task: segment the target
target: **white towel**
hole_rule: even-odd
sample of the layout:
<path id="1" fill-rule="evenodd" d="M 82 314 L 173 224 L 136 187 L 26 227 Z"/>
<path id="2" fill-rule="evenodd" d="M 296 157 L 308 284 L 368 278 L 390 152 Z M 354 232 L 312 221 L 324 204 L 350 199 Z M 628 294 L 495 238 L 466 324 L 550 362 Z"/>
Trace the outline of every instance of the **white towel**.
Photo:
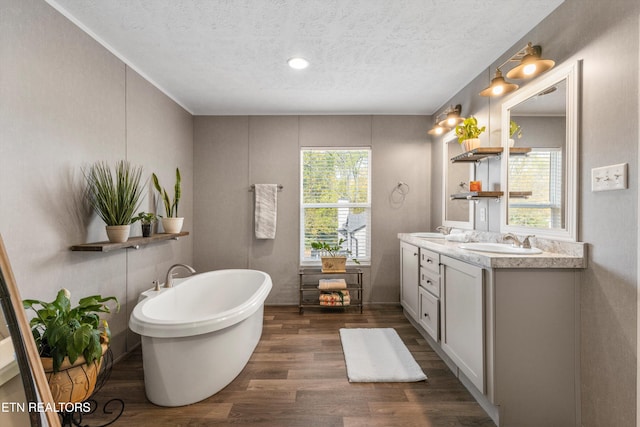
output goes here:
<path id="1" fill-rule="evenodd" d="M 275 239 L 277 215 L 277 184 L 255 184 L 255 235 L 256 239 Z"/>

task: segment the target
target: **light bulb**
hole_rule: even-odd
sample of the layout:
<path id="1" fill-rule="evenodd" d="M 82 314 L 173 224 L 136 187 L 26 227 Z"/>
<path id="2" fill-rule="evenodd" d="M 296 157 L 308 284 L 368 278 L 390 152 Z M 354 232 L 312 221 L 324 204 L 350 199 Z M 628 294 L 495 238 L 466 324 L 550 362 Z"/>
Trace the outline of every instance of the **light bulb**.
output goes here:
<path id="1" fill-rule="evenodd" d="M 535 73 L 536 69 L 537 68 L 535 63 L 531 63 L 533 64 L 527 64 L 523 69 L 523 73 L 526 75 L 531 75 Z"/>
<path id="2" fill-rule="evenodd" d="M 504 91 L 504 86 L 502 85 L 497 85 L 493 87 L 492 92 L 495 95 L 499 95 L 503 93 Z"/>

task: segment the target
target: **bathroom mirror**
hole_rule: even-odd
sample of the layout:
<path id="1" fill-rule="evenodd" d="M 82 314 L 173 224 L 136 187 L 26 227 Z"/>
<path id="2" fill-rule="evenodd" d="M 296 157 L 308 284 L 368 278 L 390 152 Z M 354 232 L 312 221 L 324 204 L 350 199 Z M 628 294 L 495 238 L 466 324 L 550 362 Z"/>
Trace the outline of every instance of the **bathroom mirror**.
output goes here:
<path id="1" fill-rule="evenodd" d="M 474 179 L 474 168 L 473 163 L 451 163 L 450 159 L 462 153 L 463 151 L 454 132 L 452 131 L 443 136 L 443 156 L 442 160 L 443 170 L 443 190 L 442 211 L 443 225 L 463 229 L 474 229 L 474 202 L 461 199 L 452 200 L 450 196 L 453 194 L 469 192 L 469 182 Z"/>
<path id="2" fill-rule="evenodd" d="M 502 178 L 505 194 L 502 204 L 501 231 L 564 240 L 577 241 L 577 220 L 576 209 L 577 191 L 578 113 L 579 61 L 555 69 L 528 84 L 505 100 L 502 105 L 501 137 L 503 148 L 513 143 L 515 147 L 530 148 L 527 154 L 502 155 Z"/>
<path id="3" fill-rule="evenodd" d="M 60 420 L 57 413 L 50 408 L 56 408 L 39 357 L 37 350 L 22 303 L 3 242 L 0 235 L 0 301 L 7 326 L 7 331 L 10 335 L 17 363 L 19 368 L 27 404 L 24 409 L 28 416 L 31 426 L 47 425 L 53 427 L 60 426 Z"/>

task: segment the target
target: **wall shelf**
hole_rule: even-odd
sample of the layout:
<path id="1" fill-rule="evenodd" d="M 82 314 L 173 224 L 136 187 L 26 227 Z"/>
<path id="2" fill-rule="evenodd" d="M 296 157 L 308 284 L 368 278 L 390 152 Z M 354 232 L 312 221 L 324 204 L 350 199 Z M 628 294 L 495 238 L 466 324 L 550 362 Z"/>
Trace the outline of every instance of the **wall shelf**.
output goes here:
<path id="1" fill-rule="evenodd" d="M 492 198 L 499 199 L 504 196 L 504 192 L 500 191 L 483 191 L 479 192 L 466 192 L 453 194 L 450 196 L 451 200 L 476 200 L 484 198 Z M 526 198 L 532 195 L 532 191 L 515 191 L 513 192 L 509 192 L 509 198 Z"/>
<path id="2" fill-rule="evenodd" d="M 116 250 L 132 248 L 134 249 L 138 249 L 149 244 L 169 240 L 177 240 L 181 237 L 189 235 L 189 232 L 183 231 L 184 232 L 170 234 L 168 233 L 164 233 L 154 234 L 149 237 L 130 237 L 127 242 L 119 243 L 112 243 L 107 241 L 91 243 L 81 244 L 71 246 L 70 250 L 75 251 L 98 252 L 108 252 Z"/>
<path id="3" fill-rule="evenodd" d="M 478 162 L 490 157 L 496 157 L 501 155 L 503 151 L 503 147 L 479 147 L 451 158 L 451 163 L 462 162 Z M 525 155 L 531 151 L 531 147 L 511 147 L 509 150 L 510 155 Z"/>

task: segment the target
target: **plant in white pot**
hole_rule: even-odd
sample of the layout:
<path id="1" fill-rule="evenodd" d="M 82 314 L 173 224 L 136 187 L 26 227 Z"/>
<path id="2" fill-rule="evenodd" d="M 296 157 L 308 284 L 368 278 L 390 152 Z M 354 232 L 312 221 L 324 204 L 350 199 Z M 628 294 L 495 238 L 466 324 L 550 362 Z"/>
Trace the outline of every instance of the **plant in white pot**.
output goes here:
<path id="1" fill-rule="evenodd" d="M 140 184 L 142 172 L 142 167 L 133 166 L 127 161 L 122 160 L 116 163 L 114 175 L 109 165 L 104 162 L 97 162 L 83 172 L 87 183 L 87 196 L 91 206 L 105 223 L 109 241 L 118 243 L 127 242 L 130 232 L 130 225 L 133 221 L 134 215 L 141 202 L 142 188 Z"/>
<path id="2" fill-rule="evenodd" d="M 486 130 L 486 126 L 479 127 L 477 120 L 473 115 L 467 118 L 460 124 L 456 126 L 455 130 L 459 143 L 464 146 L 464 152 L 480 147 L 480 141 L 479 136 Z"/>
<path id="3" fill-rule="evenodd" d="M 152 180 L 155 188 L 159 192 L 164 204 L 166 216 L 161 218 L 162 225 L 165 233 L 173 234 L 181 231 L 183 224 L 184 218 L 178 216 L 178 211 L 179 201 L 181 197 L 181 177 L 179 168 L 176 168 L 176 181 L 174 187 L 174 196 L 172 201 L 166 189 L 162 188 L 155 173 L 152 174 Z"/>

